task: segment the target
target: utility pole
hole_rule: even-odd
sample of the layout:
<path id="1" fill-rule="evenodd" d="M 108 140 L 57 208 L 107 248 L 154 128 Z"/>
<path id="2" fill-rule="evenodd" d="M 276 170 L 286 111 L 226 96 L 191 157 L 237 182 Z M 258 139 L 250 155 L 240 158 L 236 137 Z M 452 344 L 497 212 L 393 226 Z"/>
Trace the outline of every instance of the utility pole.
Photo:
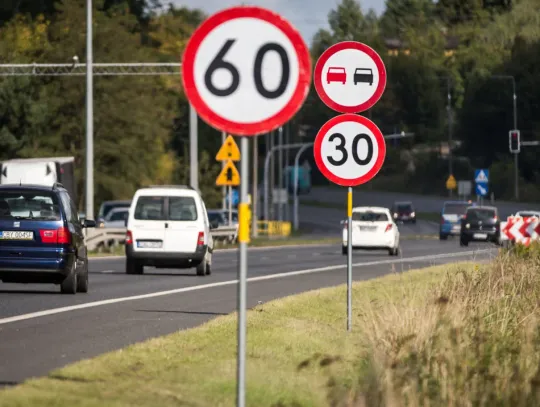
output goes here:
<path id="1" fill-rule="evenodd" d="M 86 183 L 85 187 L 86 191 L 85 195 L 86 203 L 86 218 L 93 220 L 95 216 L 94 209 L 94 174 L 93 163 L 94 159 L 93 138 L 93 57 L 92 40 L 93 36 L 92 23 L 92 10 L 93 12 L 92 0 L 87 0 L 87 41 L 86 48 L 87 53 L 86 74 L 86 158 Z"/>
<path id="2" fill-rule="evenodd" d="M 451 99 L 451 88 L 450 77 L 447 77 L 447 104 L 448 138 L 448 155 L 449 173 L 449 177 L 453 174 L 453 170 L 452 139 L 452 122 Z M 453 194 L 452 189 L 448 190 L 451 197 Z"/>

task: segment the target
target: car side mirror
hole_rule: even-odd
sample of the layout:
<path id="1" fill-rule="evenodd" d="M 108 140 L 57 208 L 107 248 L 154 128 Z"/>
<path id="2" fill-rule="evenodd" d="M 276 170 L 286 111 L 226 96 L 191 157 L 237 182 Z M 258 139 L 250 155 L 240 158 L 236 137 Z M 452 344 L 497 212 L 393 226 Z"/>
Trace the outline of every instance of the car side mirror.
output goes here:
<path id="1" fill-rule="evenodd" d="M 95 228 L 96 226 L 96 221 L 92 220 L 90 220 L 86 219 L 82 221 L 82 227 L 85 228 Z"/>

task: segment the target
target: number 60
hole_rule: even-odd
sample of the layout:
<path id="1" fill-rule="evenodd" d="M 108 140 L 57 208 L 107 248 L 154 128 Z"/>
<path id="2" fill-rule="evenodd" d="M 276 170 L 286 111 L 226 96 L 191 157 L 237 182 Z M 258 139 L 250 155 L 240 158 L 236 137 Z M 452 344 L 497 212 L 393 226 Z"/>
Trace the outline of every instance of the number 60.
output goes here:
<path id="1" fill-rule="evenodd" d="M 256 54 L 253 71 L 255 85 L 259 94 L 268 99 L 275 99 L 283 95 L 290 79 L 290 63 L 286 51 L 280 44 L 274 43 L 266 43 L 259 48 Z M 238 69 L 231 63 L 224 60 L 225 56 L 236 41 L 236 39 L 228 39 L 208 67 L 204 76 L 205 84 L 208 90 L 214 95 L 220 97 L 225 97 L 230 95 L 238 89 L 240 82 L 240 75 Z M 264 57 L 268 51 L 274 51 L 279 55 L 282 65 L 282 75 L 278 87 L 274 90 L 269 90 L 264 86 L 262 78 L 262 65 Z M 215 86 L 212 81 L 213 75 L 219 69 L 225 69 L 232 75 L 232 83 L 226 89 L 220 89 Z"/>

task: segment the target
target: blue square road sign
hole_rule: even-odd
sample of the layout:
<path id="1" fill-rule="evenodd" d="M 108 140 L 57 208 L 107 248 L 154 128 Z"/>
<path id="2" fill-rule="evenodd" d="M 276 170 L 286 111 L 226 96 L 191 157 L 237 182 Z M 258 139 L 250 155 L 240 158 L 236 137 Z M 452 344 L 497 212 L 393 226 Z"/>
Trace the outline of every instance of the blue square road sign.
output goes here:
<path id="1" fill-rule="evenodd" d="M 487 183 L 476 183 L 475 186 L 475 192 L 477 196 L 482 196 L 482 197 L 487 195 L 489 190 L 488 185 Z"/>
<path id="2" fill-rule="evenodd" d="M 489 170 L 487 169 L 479 169 L 475 170 L 475 183 L 480 183 L 487 184 L 489 181 Z"/>

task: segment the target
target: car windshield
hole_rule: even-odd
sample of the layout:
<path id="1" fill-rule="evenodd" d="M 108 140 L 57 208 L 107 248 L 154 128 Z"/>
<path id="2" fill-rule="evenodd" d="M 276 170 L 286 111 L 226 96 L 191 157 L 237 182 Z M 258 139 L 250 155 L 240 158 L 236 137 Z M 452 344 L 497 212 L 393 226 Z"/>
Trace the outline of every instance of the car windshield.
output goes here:
<path id="1" fill-rule="evenodd" d="M 331 67 L 333 68 L 329 68 L 329 72 L 334 73 L 345 73 L 345 68 L 337 67 Z"/>
<path id="2" fill-rule="evenodd" d="M 475 210 L 471 210 L 467 211 L 467 220 L 472 221 L 484 221 L 493 219 L 496 215 L 495 211 L 491 209 L 473 209 Z"/>
<path id="3" fill-rule="evenodd" d="M 216 222 L 220 225 L 222 225 L 226 222 L 225 221 L 221 213 L 215 212 L 209 212 L 208 214 L 209 222 L 212 223 Z"/>
<path id="4" fill-rule="evenodd" d="M 137 203 L 135 209 L 134 218 L 138 220 L 166 220 L 165 211 L 165 198 L 158 196 L 142 196 L 138 198 Z"/>
<path id="5" fill-rule="evenodd" d="M 470 205 L 466 204 L 446 204 L 444 207 L 444 214 L 451 215 L 464 215 L 467 209 Z"/>
<path id="6" fill-rule="evenodd" d="M 102 215 L 101 215 L 104 219 L 110 212 L 110 211 L 116 208 L 128 208 L 130 207 L 130 203 L 129 203 L 109 202 L 111 203 L 107 203 L 103 204 L 103 208 Z"/>
<path id="7" fill-rule="evenodd" d="M 169 220 L 174 221 L 197 221 L 197 210 L 195 201 L 193 197 L 169 197 Z"/>
<path id="8" fill-rule="evenodd" d="M 411 212 L 412 210 L 412 205 L 410 204 L 399 204 L 397 205 L 396 206 L 396 211 L 401 213 L 402 212 Z"/>
<path id="9" fill-rule="evenodd" d="M 61 214 L 58 199 L 55 194 L 42 191 L 1 190 L 0 193 L 0 220 L 12 219 L 35 220 L 61 220 Z"/>
<path id="10" fill-rule="evenodd" d="M 388 222 L 388 217 L 385 213 L 381 212 L 372 212 L 366 211 L 368 212 L 353 212 L 352 216 L 352 220 L 355 221 L 380 222 Z"/>
<path id="11" fill-rule="evenodd" d="M 122 221 L 126 219 L 127 217 L 127 211 L 118 211 L 111 214 L 110 215 L 108 220 L 111 221 Z"/>

